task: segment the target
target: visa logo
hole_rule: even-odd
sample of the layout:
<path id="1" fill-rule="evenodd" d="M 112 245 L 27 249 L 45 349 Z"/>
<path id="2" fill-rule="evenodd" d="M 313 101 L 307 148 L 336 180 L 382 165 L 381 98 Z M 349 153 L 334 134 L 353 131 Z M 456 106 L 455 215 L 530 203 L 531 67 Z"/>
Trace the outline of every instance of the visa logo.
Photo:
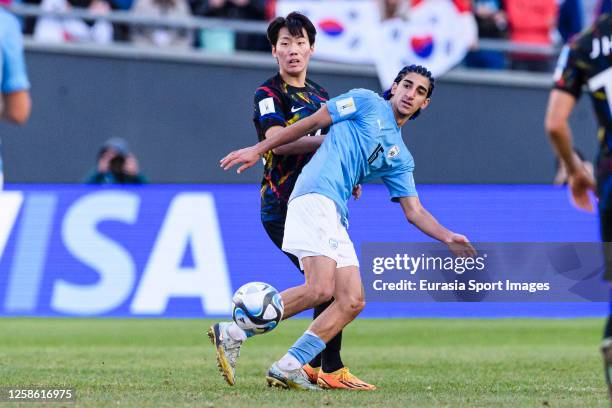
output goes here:
<path id="1" fill-rule="evenodd" d="M 142 210 L 142 197 L 134 191 L 106 190 L 81 194 L 66 205 L 66 198 L 57 192 L 5 192 L 0 195 L 0 299 L 0 314 L 33 314 L 42 311 L 58 314 L 91 316 L 107 314 L 120 307 L 127 307 L 131 315 L 163 315 L 171 298 L 198 298 L 205 314 L 226 314 L 231 312 L 231 284 L 213 194 L 206 192 L 182 192 L 171 197 L 158 229 L 145 236 L 137 230 L 152 217 Z M 141 239 L 153 244 L 138 252 L 130 250 L 134 243 L 130 241 L 137 233 L 142 234 Z M 125 236 L 105 233 L 107 225 L 113 225 L 125 231 L 134 232 Z M 181 264 L 187 250 L 192 256 L 192 263 L 188 266 Z M 135 260 L 136 256 L 146 258 L 139 271 Z M 85 271 L 88 278 L 84 279 L 78 271 Z"/>

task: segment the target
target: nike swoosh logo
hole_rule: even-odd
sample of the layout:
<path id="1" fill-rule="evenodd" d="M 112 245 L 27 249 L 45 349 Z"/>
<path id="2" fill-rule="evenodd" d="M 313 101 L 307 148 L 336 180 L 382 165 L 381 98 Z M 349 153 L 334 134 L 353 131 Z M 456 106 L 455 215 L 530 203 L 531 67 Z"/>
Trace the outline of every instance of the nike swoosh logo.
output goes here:
<path id="1" fill-rule="evenodd" d="M 295 113 L 295 112 L 299 111 L 304 108 L 304 106 L 300 107 L 296 109 L 296 108 L 292 106 L 291 111 L 291 113 Z"/>

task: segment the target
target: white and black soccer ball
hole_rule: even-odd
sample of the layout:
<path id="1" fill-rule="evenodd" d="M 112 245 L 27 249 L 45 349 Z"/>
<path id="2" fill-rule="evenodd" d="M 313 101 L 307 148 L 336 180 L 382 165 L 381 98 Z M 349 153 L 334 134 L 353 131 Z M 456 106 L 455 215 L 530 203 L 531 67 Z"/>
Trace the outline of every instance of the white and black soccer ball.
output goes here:
<path id="1" fill-rule="evenodd" d="M 276 327 L 281 320 L 283 315 L 284 309 L 283 303 L 279 293 L 275 288 L 268 284 L 260 282 L 250 282 L 240 287 L 235 293 L 233 297 L 233 318 L 237 325 L 244 330 L 256 334 L 261 334 L 270 331 Z"/>

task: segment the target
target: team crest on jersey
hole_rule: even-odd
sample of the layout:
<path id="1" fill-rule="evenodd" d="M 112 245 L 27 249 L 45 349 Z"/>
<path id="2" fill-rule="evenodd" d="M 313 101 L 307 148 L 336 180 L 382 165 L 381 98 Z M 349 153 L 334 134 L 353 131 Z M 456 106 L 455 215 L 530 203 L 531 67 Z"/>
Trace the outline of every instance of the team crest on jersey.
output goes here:
<path id="1" fill-rule="evenodd" d="M 399 146 L 395 145 L 389 149 L 387 156 L 388 159 L 392 159 L 400 154 L 400 150 Z"/>
<path id="2" fill-rule="evenodd" d="M 336 101 L 336 107 L 338 112 L 340 116 L 344 116 L 352 113 L 356 111 L 356 106 L 353 97 L 348 97 L 350 98 L 347 98 Z"/>
<path id="3" fill-rule="evenodd" d="M 275 113 L 275 111 L 274 102 L 272 97 L 269 97 L 264 99 L 259 102 L 259 107 L 260 115 L 263 116 L 267 114 L 274 113 Z"/>

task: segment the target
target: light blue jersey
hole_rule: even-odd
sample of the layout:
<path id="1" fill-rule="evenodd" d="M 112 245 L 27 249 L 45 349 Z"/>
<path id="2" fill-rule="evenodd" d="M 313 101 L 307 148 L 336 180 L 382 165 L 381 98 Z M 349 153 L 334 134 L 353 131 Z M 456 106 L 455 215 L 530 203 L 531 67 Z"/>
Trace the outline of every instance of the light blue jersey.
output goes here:
<path id="1" fill-rule="evenodd" d="M 319 193 L 331 199 L 335 202 L 344 224 L 348 226 L 348 211 L 347 204 L 354 186 L 380 178 L 387 187 L 393 200 L 403 197 L 417 196 L 413 175 L 414 164 L 413 157 L 403 142 L 401 131 L 396 122 L 390 102 L 371 91 L 363 89 L 355 89 L 328 101 L 327 106 L 333 122 L 330 131 L 312 159 L 303 169 L 298 179 L 290 199 L 309 193 Z"/>
<path id="2" fill-rule="evenodd" d="M 10 93 L 29 89 L 30 84 L 26 73 L 22 38 L 21 29 L 18 20 L 11 14 L 0 6 L 0 93 Z M 0 176 L 2 173 L 2 161 L 0 157 Z"/>
<path id="3" fill-rule="evenodd" d="M 0 6 L 0 92 L 5 93 L 9 93 L 28 89 L 30 85 L 27 76 L 25 66 L 21 29 L 18 20 Z"/>

